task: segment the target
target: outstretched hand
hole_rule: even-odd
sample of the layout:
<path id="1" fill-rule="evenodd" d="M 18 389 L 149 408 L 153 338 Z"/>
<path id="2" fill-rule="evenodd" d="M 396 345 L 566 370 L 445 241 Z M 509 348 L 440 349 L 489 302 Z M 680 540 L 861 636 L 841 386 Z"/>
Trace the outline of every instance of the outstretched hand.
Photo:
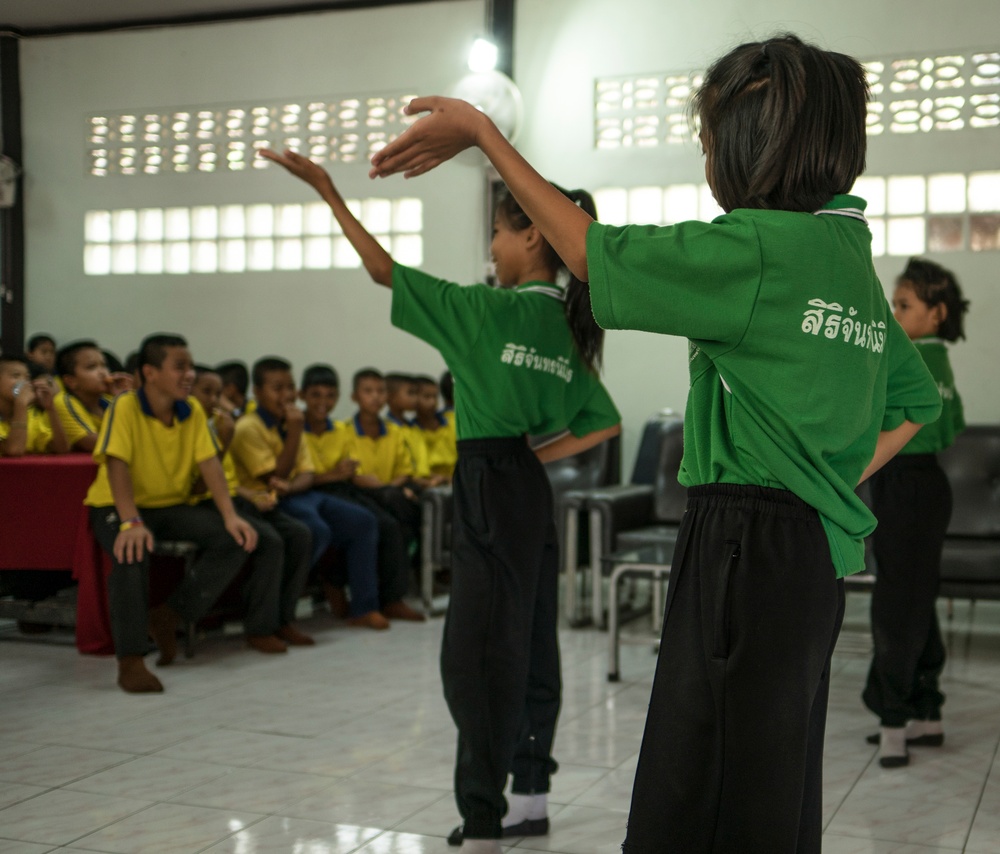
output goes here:
<path id="1" fill-rule="evenodd" d="M 387 146 L 373 156 L 369 178 L 384 177 L 402 172 L 408 178 L 424 174 L 467 148 L 478 145 L 483 132 L 491 126 L 489 118 L 474 106 L 463 100 L 435 96 L 413 99 L 404 109 L 408 115 L 427 113 Z"/>
<path id="2" fill-rule="evenodd" d="M 283 167 L 292 175 L 299 178 L 309 184 L 322 194 L 324 189 L 332 186 L 332 182 L 327 172 L 319 165 L 305 157 L 289 149 L 280 154 L 270 149 L 258 149 L 258 155 L 274 162 Z"/>

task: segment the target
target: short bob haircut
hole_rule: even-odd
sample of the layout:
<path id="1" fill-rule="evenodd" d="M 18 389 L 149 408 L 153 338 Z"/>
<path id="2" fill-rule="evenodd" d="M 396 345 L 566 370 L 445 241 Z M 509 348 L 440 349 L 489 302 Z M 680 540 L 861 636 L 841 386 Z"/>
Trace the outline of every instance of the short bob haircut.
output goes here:
<path id="1" fill-rule="evenodd" d="M 866 165 L 866 119 L 869 90 L 864 69 L 856 59 L 805 43 L 793 34 L 782 34 L 761 42 L 742 44 L 711 65 L 692 103 L 693 116 L 700 124 L 700 132 L 707 159 L 706 175 L 716 200 L 726 212 L 741 208 L 813 212 L 824 206 L 837 194 L 848 193 Z"/>

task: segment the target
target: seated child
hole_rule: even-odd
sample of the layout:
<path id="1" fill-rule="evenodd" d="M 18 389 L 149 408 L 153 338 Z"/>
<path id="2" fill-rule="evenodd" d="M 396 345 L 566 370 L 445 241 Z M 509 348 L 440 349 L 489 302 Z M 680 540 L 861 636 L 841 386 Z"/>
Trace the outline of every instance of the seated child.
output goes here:
<path id="1" fill-rule="evenodd" d="M 382 614 L 392 619 L 423 621 L 425 616 L 402 601 L 409 585 L 409 560 L 406 537 L 399 522 L 366 491 L 351 482 L 359 464 L 348 453 L 348 425 L 332 421 L 331 414 L 339 400 L 339 379 L 335 370 L 329 365 L 312 365 L 304 371 L 300 394 L 305 406 L 305 438 L 316 466 L 314 486 L 370 510 L 377 517 L 379 534 L 378 555 L 379 596 Z M 346 608 L 342 578 L 323 579 L 331 610 L 342 616 Z"/>
<path id="2" fill-rule="evenodd" d="M 249 372 L 247 367 L 242 361 L 234 360 L 221 363 L 215 369 L 222 381 L 222 391 L 219 407 L 230 413 L 234 419 L 253 410 L 247 406 L 253 401 L 248 401 L 247 394 L 249 383 Z"/>
<path id="3" fill-rule="evenodd" d="M 424 487 L 438 485 L 444 481 L 440 476 L 432 476 L 429 466 L 427 446 L 424 441 L 422 432 L 416 427 L 413 414 L 417 411 L 419 386 L 415 377 L 400 373 L 390 373 L 385 376 L 387 415 L 386 419 L 389 423 L 394 424 L 402 431 L 406 446 L 410 454 L 413 471 L 411 478 L 411 486 Z"/>
<path id="4" fill-rule="evenodd" d="M 281 511 L 305 523 L 312 533 L 311 565 L 315 565 L 331 545 L 345 552 L 351 591 L 349 624 L 377 629 L 387 629 L 390 623 L 378 610 L 376 559 L 378 534 L 376 518 L 367 510 L 313 488 L 314 467 L 309 449 L 303 440 L 304 414 L 295 404 L 296 392 L 290 364 L 284 360 L 272 357 L 259 360 L 253 366 L 252 376 L 257 410 L 238 419 L 231 450 L 241 485 L 255 491 L 275 494 Z"/>
<path id="5" fill-rule="evenodd" d="M 113 558 L 108 590 L 112 633 L 118 662 L 118 685 L 127 692 L 162 692 L 162 684 L 144 665 L 148 631 L 159 649 L 158 666 L 170 665 L 176 654 L 176 629 L 182 620 L 197 622 L 235 577 L 258 542 L 255 530 L 236 513 L 229 495 L 216 444 L 202 409 L 189 395 L 194 380 L 193 363 L 185 340 L 177 335 L 159 334 L 147 337 L 140 347 L 139 368 L 143 381 L 140 389 L 117 396 L 104 418 L 93 455 L 100 467 L 86 498 L 94 537 Z M 200 549 L 193 568 L 164 603 L 149 611 L 149 554 L 156 539 L 193 541 Z M 249 603 L 247 626 L 271 623 L 266 635 L 248 635 L 249 645 L 263 652 L 281 651 L 283 643 L 271 634 L 276 628 L 276 594 Z M 194 469 L 198 469 L 216 505 L 189 505 Z M 276 591 L 281 580 L 275 574 L 269 584 Z"/>
<path id="6" fill-rule="evenodd" d="M 45 333 L 39 333 L 30 337 L 26 345 L 25 354 L 28 360 L 46 374 L 54 377 L 56 369 L 56 343 L 53 337 Z"/>
<path id="7" fill-rule="evenodd" d="M 53 387 L 47 376 L 31 380 L 29 363 L 26 357 L 0 355 L 0 456 L 20 457 L 25 454 L 58 453 L 68 453 L 68 445 L 59 419 L 54 416 L 53 402 L 54 398 Z"/>
<path id="8" fill-rule="evenodd" d="M 215 435 L 229 491 L 237 510 L 254 528 L 258 535 L 258 546 L 252 558 L 255 565 L 259 561 L 277 561 L 281 568 L 277 575 L 281 579 L 277 637 L 291 645 L 313 645 L 315 641 L 293 625 L 297 604 L 303 593 L 310 567 L 311 535 L 306 525 L 276 509 L 278 499 L 269 492 L 254 491 L 240 485 L 229 448 L 235 431 L 235 424 L 230 414 L 219 406 L 222 389 L 221 377 L 210 367 L 195 365 L 196 376 L 192 395 L 202 407 L 209 419 L 209 425 Z M 205 500 L 208 496 L 201 494 L 197 500 Z M 255 571 L 247 585 L 254 583 Z"/>
<path id="9" fill-rule="evenodd" d="M 129 374 L 121 373 L 112 375 L 108 370 L 103 352 L 94 341 L 84 340 L 65 345 L 57 355 L 57 370 L 65 390 L 56 395 L 54 403 L 55 411 L 61 424 L 71 451 L 93 453 L 103 418 L 115 395 L 132 389 L 132 379 Z"/>
<path id="10" fill-rule="evenodd" d="M 450 483 L 457 461 L 457 442 L 453 419 L 449 420 L 443 411 L 438 409 L 439 389 L 438 383 L 429 376 L 416 376 L 415 380 L 417 384 L 417 410 L 413 424 L 420 432 L 427 451 L 427 461 L 431 474 L 443 477 Z"/>

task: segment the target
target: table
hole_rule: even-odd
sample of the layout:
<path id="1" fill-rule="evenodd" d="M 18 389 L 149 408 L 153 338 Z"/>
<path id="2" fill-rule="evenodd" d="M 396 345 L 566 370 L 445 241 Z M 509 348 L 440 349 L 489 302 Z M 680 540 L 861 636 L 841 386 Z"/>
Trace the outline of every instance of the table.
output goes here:
<path id="1" fill-rule="evenodd" d="M 620 637 L 618 584 L 625 576 L 645 576 L 653 581 L 652 605 L 654 628 L 661 624 L 663 610 L 660 593 L 660 583 L 669 578 L 675 543 L 671 542 L 660 542 L 603 556 L 602 563 L 610 570 L 608 626 L 608 681 L 615 682 L 620 680 Z"/>
<path id="2" fill-rule="evenodd" d="M 88 454 L 38 455 L 0 459 L 0 569 L 71 570 L 78 583 L 76 626 L 77 649 L 82 653 L 109 654 L 113 652 L 107 602 L 106 579 L 111 567 L 109 559 L 96 543 L 90 530 L 88 510 L 82 502 L 96 474 L 97 466 Z"/>

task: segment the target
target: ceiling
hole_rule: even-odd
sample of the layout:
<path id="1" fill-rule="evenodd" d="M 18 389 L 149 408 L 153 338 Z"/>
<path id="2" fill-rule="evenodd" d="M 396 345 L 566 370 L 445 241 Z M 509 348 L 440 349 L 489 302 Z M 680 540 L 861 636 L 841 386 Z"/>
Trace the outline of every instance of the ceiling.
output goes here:
<path id="1" fill-rule="evenodd" d="M 4 0 L 0 6 L 0 34 L 11 32 L 27 36 L 101 30 L 208 20 L 223 20 L 236 18 L 343 8 L 357 8 L 421 2 L 421 0 Z"/>

